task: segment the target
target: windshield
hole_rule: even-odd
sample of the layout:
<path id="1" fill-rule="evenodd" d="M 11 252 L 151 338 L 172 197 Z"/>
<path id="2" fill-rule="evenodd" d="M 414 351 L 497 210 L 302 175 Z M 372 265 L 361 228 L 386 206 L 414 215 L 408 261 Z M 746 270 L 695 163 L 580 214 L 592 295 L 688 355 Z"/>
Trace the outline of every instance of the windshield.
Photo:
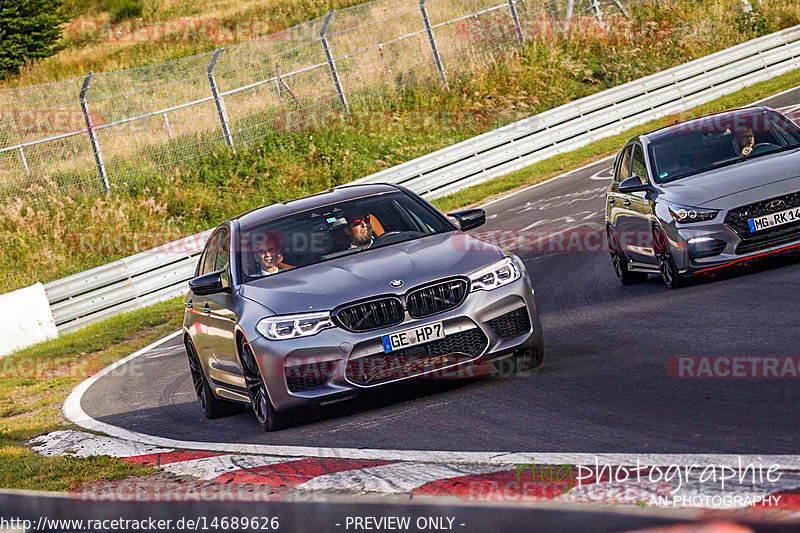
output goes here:
<path id="1" fill-rule="evenodd" d="M 242 232 L 240 238 L 239 268 L 244 282 L 250 281 L 326 261 L 331 259 L 455 229 L 445 219 L 417 200 L 402 192 L 394 192 L 361 198 L 291 215 Z"/>
<path id="2" fill-rule="evenodd" d="M 655 180 L 660 183 L 670 182 L 698 173 L 783 150 L 800 147 L 800 129 L 787 118 L 774 111 L 751 110 L 716 115 L 678 125 L 656 135 L 649 145 L 650 158 Z"/>

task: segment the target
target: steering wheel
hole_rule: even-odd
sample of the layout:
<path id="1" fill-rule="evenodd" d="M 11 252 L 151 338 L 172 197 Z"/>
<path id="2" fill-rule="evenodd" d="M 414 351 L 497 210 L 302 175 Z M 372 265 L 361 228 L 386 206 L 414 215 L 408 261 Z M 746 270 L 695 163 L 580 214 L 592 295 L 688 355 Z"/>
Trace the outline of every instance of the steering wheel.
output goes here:
<path id="1" fill-rule="evenodd" d="M 765 142 L 766 143 L 759 143 L 753 146 L 753 151 L 752 149 L 751 155 L 755 155 L 778 149 L 781 147 L 773 143 L 769 143 Z"/>
<path id="2" fill-rule="evenodd" d="M 402 240 L 407 237 L 411 234 L 418 234 L 418 232 L 410 231 L 391 231 L 383 234 L 379 236 L 374 238 L 373 246 L 377 245 L 390 244 L 397 241 Z"/>

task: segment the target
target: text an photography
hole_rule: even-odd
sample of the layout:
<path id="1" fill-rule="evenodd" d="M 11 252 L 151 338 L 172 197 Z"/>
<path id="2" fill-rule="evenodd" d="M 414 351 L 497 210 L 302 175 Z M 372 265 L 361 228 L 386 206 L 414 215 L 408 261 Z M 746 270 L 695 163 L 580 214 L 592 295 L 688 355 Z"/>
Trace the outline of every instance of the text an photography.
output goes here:
<path id="1" fill-rule="evenodd" d="M 596 456 L 594 465 L 552 465 L 537 464 L 533 456 L 530 463 L 518 464 L 510 476 L 500 476 L 469 482 L 467 500 L 474 501 L 496 502 L 549 500 L 568 501 L 592 501 L 608 503 L 634 503 L 639 506 L 728 508 L 751 507 L 777 507 L 781 505 L 780 482 L 784 474 L 778 465 L 743 461 L 738 455 L 735 467 L 730 464 L 695 464 L 647 465 L 637 459 L 635 465 L 624 465 L 605 463 Z"/>

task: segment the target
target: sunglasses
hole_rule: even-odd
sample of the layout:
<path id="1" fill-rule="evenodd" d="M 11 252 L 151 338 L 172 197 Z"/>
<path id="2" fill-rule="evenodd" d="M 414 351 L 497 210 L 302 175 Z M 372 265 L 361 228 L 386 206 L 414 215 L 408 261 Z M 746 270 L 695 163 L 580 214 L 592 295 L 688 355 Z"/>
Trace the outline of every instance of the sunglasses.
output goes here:
<path id="1" fill-rule="evenodd" d="M 369 225 L 370 221 L 368 216 L 358 216 L 360 217 L 355 217 L 349 221 L 349 226 L 352 227 L 357 226 L 361 224 Z"/>

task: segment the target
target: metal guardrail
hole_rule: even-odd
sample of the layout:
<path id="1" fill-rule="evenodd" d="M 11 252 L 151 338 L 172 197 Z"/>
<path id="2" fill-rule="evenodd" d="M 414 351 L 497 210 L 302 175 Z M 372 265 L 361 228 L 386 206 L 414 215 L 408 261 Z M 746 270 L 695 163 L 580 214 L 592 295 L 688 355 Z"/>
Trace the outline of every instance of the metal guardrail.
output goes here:
<path id="1" fill-rule="evenodd" d="M 44 286 L 54 319 L 60 333 L 70 332 L 89 324 L 120 313 L 149 305 L 183 294 L 186 290 L 186 281 L 193 277 L 198 257 L 211 229 L 142 253 L 49 283 Z"/>
<path id="2" fill-rule="evenodd" d="M 694 107 L 794 69 L 800 67 L 800 25 L 781 31 L 575 101 L 360 179 L 356 183 L 390 182 L 404 185 L 430 199 L 441 197 L 511 172 L 558 154 L 574 150 L 604 137 L 611 136 L 654 119 Z"/>
<path id="3" fill-rule="evenodd" d="M 629 83 L 586 97 L 363 178 L 354 183 L 390 182 L 404 185 L 429 199 L 437 198 L 492 179 L 561 153 L 567 152 L 659 117 L 686 110 L 800 67 L 800 26 L 795 26 Z M 144 306 L 182 294 L 194 271 L 197 257 L 210 230 L 174 243 L 47 284 L 45 288 L 59 332 L 68 332 L 115 314 Z"/>

